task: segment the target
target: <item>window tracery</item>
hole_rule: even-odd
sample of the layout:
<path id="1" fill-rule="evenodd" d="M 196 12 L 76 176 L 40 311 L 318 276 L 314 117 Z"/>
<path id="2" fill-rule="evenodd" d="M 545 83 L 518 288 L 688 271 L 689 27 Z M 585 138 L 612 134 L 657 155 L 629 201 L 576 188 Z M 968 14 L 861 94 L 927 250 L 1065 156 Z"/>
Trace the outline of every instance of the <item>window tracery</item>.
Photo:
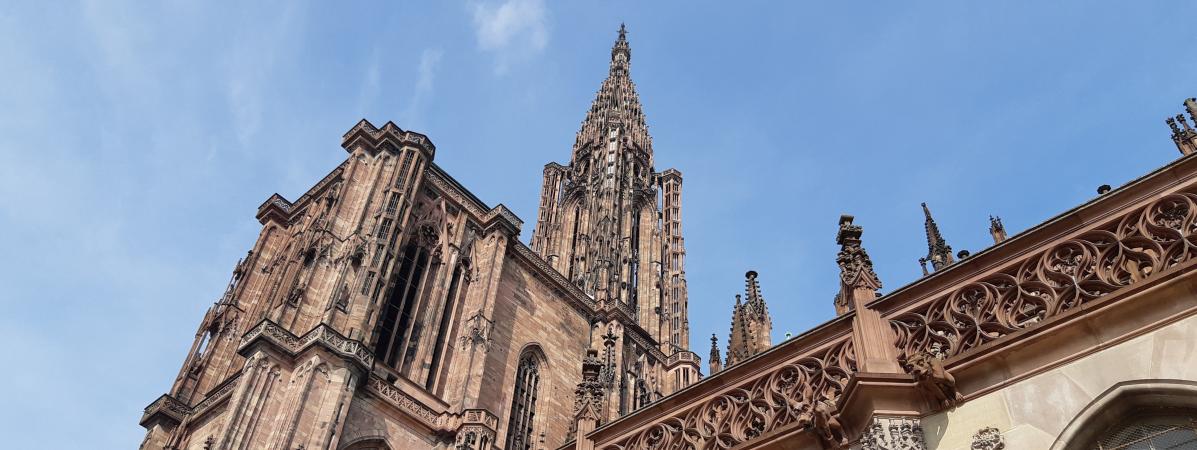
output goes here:
<path id="1" fill-rule="evenodd" d="M 516 380 L 507 432 L 507 441 L 505 448 L 511 450 L 530 450 L 533 444 L 532 440 L 538 390 L 540 360 L 532 350 L 527 350 L 521 355 L 516 375 Z"/>

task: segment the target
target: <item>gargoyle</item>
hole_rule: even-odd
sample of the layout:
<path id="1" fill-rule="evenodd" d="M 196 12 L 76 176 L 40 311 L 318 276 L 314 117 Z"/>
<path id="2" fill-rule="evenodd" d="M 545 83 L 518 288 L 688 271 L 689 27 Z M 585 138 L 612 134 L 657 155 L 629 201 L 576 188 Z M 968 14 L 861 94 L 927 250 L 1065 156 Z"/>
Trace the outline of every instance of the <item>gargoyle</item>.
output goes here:
<path id="1" fill-rule="evenodd" d="M 845 431 L 838 419 L 833 413 L 833 407 L 824 400 L 815 401 L 812 410 L 812 420 L 814 429 L 820 438 L 829 449 L 841 449 L 845 447 Z"/>
<path id="2" fill-rule="evenodd" d="M 906 369 L 915 379 L 919 387 L 933 399 L 935 403 L 942 407 L 947 408 L 955 406 L 962 398 L 961 394 L 957 391 L 955 378 L 945 369 L 941 360 L 926 352 L 918 352 L 908 358 L 905 362 Z"/>

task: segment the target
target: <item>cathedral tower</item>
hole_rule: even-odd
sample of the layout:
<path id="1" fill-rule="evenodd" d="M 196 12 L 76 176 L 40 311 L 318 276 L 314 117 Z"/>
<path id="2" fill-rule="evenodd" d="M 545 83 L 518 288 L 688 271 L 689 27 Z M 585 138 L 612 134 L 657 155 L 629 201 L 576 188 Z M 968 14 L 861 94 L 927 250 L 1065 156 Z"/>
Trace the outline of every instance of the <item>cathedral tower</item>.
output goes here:
<path id="1" fill-rule="evenodd" d="M 545 168 L 537 225 L 532 238 L 532 248 L 569 280 L 597 301 L 624 307 L 633 315 L 636 323 L 655 337 L 666 354 L 688 349 L 687 293 L 684 266 L 685 253 L 681 229 L 681 197 L 682 173 L 675 169 L 655 171 L 652 142 L 637 92 L 629 75 L 631 56 L 625 29 L 622 25 L 612 50 L 608 76 L 603 82 L 578 132 L 568 166 L 550 162 Z"/>

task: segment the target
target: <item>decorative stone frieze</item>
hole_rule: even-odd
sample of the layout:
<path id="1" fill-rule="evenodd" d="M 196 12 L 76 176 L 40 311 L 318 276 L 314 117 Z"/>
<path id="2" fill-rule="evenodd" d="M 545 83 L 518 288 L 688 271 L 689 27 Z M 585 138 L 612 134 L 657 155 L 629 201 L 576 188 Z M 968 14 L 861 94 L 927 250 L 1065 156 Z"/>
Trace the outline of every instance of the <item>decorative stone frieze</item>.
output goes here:
<path id="1" fill-rule="evenodd" d="M 860 450 L 927 450 L 924 433 L 919 418 L 913 417 L 874 417 L 870 425 L 864 432 L 861 438 L 861 445 Z"/>
<path id="2" fill-rule="evenodd" d="M 442 424 L 441 414 L 433 410 L 385 380 L 371 374 L 366 384 L 367 389 L 374 393 L 388 403 L 407 413 L 432 429 L 440 429 Z"/>
<path id="3" fill-rule="evenodd" d="M 924 350 L 950 358 L 1016 332 L 1037 327 L 1047 319 L 1081 307 L 1119 289 L 1134 285 L 1150 277 L 1187 262 L 1197 255 L 1197 191 L 1191 188 L 1165 195 L 1148 204 L 1107 220 L 1078 235 L 1058 242 L 1040 252 L 1031 253 L 1013 261 L 996 273 L 952 289 L 892 318 L 891 324 L 898 336 L 898 345 L 905 356 Z"/>
<path id="4" fill-rule="evenodd" d="M 799 427 L 815 426 L 816 404 L 834 405 L 841 396 L 851 374 L 856 371 L 856 356 L 851 339 L 845 336 L 832 344 L 813 351 L 804 352 L 735 384 L 722 387 L 722 392 L 703 401 L 681 405 L 672 411 L 662 412 L 653 420 L 637 427 L 635 433 L 600 448 L 614 450 L 661 448 L 704 448 L 716 443 L 722 448 L 729 448 L 741 443 L 751 441 L 764 434 L 787 425 L 797 423 Z"/>

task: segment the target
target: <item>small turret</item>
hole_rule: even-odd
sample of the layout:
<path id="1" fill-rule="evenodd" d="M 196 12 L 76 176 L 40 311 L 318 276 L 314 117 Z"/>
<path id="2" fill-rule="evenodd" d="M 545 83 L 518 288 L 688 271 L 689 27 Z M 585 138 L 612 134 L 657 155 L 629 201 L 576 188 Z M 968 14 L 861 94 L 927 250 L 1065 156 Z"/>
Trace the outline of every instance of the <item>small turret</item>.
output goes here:
<path id="1" fill-rule="evenodd" d="M 740 362 L 768 349 L 771 345 L 771 320 L 757 279 L 758 273 L 751 270 L 745 273 L 746 281 L 745 294 L 747 298 L 741 303 L 741 295 L 736 295 L 736 301 L 733 312 L 731 331 L 728 342 L 727 361 L 727 367 Z"/>

